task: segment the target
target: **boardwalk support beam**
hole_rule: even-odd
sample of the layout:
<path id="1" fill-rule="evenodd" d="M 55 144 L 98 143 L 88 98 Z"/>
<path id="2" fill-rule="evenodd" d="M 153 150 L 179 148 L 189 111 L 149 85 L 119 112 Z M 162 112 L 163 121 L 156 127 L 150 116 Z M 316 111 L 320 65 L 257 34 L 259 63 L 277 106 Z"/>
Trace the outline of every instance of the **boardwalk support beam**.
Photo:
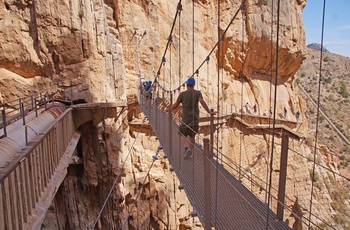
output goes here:
<path id="1" fill-rule="evenodd" d="M 214 116 L 212 113 L 210 116 L 210 149 L 209 153 L 211 157 L 213 156 L 213 152 L 214 138 Z M 212 112 L 215 110 L 211 109 L 211 113 Z"/>
<path id="2" fill-rule="evenodd" d="M 278 219 L 283 222 L 284 208 L 285 196 L 286 178 L 287 168 L 288 150 L 289 138 L 288 134 L 283 134 L 282 137 L 282 143 L 281 154 L 280 167 L 279 184 L 278 195 L 277 214 Z"/>
<path id="3" fill-rule="evenodd" d="M 204 145 L 204 155 L 203 153 L 204 159 L 204 186 L 205 192 L 204 190 L 205 200 L 205 218 L 204 229 L 206 230 L 210 230 L 211 228 L 211 178 L 210 171 L 211 173 L 210 166 L 210 160 L 212 152 L 209 151 L 209 141 L 208 137 L 203 139 Z"/>

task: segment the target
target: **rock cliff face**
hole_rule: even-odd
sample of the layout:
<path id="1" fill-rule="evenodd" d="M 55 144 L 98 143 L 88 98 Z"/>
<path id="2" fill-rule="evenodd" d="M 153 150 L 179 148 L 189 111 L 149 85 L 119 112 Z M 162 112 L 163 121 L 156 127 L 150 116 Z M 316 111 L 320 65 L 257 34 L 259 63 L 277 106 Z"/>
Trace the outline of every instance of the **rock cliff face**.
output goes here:
<path id="1" fill-rule="evenodd" d="M 5 102 L 16 98 L 47 90 L 57 91 L 57 96 L 78 102 L 125 102 L 136 94 L 140 78 L 153 79 L 159 67 L 178 3 L 171 1 L 81 0 L 77 1 L 67 0 L 57 2 L 50 0 L 0 0 L 0 95 Z M 293 77 L 305 57 L 305 37 L 301 14 L 307 0 L 285 1 L 281 4 L 279 27 L 277 31 L 276 5 L 272 5 L 274 1 L 247 0 L 243 9 L 228 29 L 219 51 L 215 50 L 209 61 L 206 69 L 202 69 L 197 77 L 198 85 L 210 106 L 222 110 L 229 105 L 236 112 L 241 111 L 246 102 L 258 105 L 258 114 L 268 116 L 275 87 L 279 88 L 275 106 L 279 116 L 283 116 L 282 109 L 286 106 L 291 115 L 299 111 L 303 114 L 306 108 L 305 104 L 293 87 Z M 113 194 L 111 212 L 103 212 L 98 226 L 119 229 L 130 209 L 137 194 L 137 188 L 144 179 L 157 145 L 155 139 L 137 136 L 136 141 L 128 135 L 128 127 L 122 115 L 119 120 L 107 119 L 96 127 L 91 123 L 84 124 L 79 128 L 82 133 L 78 155 L 84 164 L 72 165 L 69 170 L 69 174 L 60 189 L 53 207 L 57 217 L 57 228 L 84 229 L 91 227 L 115 179 L 122 175 Z M 184 1 L 180 21 L 176 24 L 168 54 L 159 80 L 166 88 L 173 89 L 186 80 L 207 56 L 217 40 L 218 30 L 221 35 L 240 6 L 239 0 L 221 1 L 220 7 L 212 1 L 195 1 L 194 17 L 191 1 Z M 144 192 L 128 223 L 130 229 L 148 226 L 158 229 L 172 229 L 189 221 L 190 206 L 184 193 L 175 189 L 177 181 L 172 176 L 165 161 L 159 161 L 148 178 Z M 258 172 L 262 172 L 268 161 L 267 157 L 260 158 L 249 152 L 245 163 Z M 236 137 L 226 141 L 224 149 L 239 141 L 239 130 L 226 129 L 221 135 Z M 278 66 L 277 85 L 271 84 L 276 75 L 276 66 L 271 65 L 276 59 L 277 32 L 280 36 L 278 42 Z M 301 170 L 309 165 L 304 162 L 294 170 Z M 305 121 L 297 131 L 304 132 L 307 125 Z M 217 82 L 218 65 L 220 67 L 221 81 Z M 267 147 L 264 139 L 256 148 Z M 291 196 L 299 194 L 291 185 Z M 311 153 L 307 149 L 301 148 L 300 151 Z M 220 11 L 220 24 L 216 13 Z M 48 221 L 43 224 L 50 228 Z M 217 94 L 217 84 L 221 93 Z M 292 181 L 301 178 L 288 178 Z M 216 104 L 219 96 L 220 105 Z"/>

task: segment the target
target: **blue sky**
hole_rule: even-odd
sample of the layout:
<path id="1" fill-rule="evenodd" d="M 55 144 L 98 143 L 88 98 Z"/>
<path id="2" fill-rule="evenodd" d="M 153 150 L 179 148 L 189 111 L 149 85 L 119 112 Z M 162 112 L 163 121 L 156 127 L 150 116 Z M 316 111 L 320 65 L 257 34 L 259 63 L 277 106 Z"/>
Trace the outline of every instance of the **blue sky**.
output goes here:
<path id="1" fill-rule="evenodd" d="M 325 17 L 324 33 L 323 44 L 326 49 L 333 53 L 336 53 L 350 58 L 350 0 L 326 0 Z M 322 22 L 323 10 L 323 6 L 324 0 L 308 0 L 303 12 L 303 19 L 306 35 L 306 44 L 315 43 L 321 43 Z"/>

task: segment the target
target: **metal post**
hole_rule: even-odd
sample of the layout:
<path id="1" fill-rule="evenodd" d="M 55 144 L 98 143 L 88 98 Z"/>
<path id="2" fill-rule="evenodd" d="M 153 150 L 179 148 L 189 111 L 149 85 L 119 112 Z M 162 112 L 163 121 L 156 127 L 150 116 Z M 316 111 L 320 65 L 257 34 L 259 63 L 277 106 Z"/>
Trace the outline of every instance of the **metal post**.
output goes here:
<path id="1" fill-rule="evenodd" d="M 287 168 L 288 150 L 289 138 L 288 134 L 283 134 L 282 137 L 281 155 L 280 166 L 279 185 L 278 194 L 277 214 L 277 216 L 280 221 L 283 221 L 284 209 L 285 196 L 286 178 Z"/>
<path id="2" fill-rule="evenodd" d="M 38 117 L 37 103 L 37 99 L 35 97 L 34 99 L 35 111 L 36 117 Z"/>
<path id="3" fill-rule="evenodd" d="M 6 117 L 5 108 L 5 104 L 4 106 L 3 104 L 4 108 L 2 111 L 2 119 L 3 125 L 4 137 L 7 137 L 6 124 Z"/>
<path id="4" fill-rule="evenodd" d="M 213 153 L 214 139 L 214 116 L 212 113 L 210 116 L 210 149 L 209 154 L 210 152 L 210 157 L 213 157 Z M 212 112 L 215 110 L 211 109 L 211 113 Z"/>
<path id="5" fill-rule="evenodd" d="M 25 142 L 26 146 L 28 142 L 28 133 L 27 126 L 25 126 Z"/>
<path id="6" fill-rule="evenodd" d="M 24 105 L 25 104 L 21 103 L 20 108 L 22 116 L 23 124 L 24 126 L 26 124 L 25 119 Z"/>
<path id="7" fill-rule="evenodd" d="M 209 149 L 209 141 L 208 137 L 203 139 L 204 149 L 204 155 L 203 153 L 204 161 L 204 184 L 205 192 L 204 190 L 205 200 L 205 218 L 204 229 L 207 230 L 211 230 L 211 178 L 210 161 L 211 155 Z"/>

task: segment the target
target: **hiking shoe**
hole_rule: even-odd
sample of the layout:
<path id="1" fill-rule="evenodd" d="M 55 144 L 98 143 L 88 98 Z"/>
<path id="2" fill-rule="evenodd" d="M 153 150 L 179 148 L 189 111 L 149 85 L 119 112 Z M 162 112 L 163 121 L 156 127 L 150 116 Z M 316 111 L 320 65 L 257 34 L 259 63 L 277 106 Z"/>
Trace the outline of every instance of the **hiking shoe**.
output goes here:
<path id="1" fill-rule="evenodd" d="M 192 158 L 193 156 L 193 154 L 191 150 L 187 150 L 186 154 L 184 158 L 184 160 L 187 160 Z"/>
<path id="2" fill-rule="evenodd" d="M 188 150 L 189 150 L 188 147 L 186 147 L 183 152 L 183 155 L 186 155 Z"/>

